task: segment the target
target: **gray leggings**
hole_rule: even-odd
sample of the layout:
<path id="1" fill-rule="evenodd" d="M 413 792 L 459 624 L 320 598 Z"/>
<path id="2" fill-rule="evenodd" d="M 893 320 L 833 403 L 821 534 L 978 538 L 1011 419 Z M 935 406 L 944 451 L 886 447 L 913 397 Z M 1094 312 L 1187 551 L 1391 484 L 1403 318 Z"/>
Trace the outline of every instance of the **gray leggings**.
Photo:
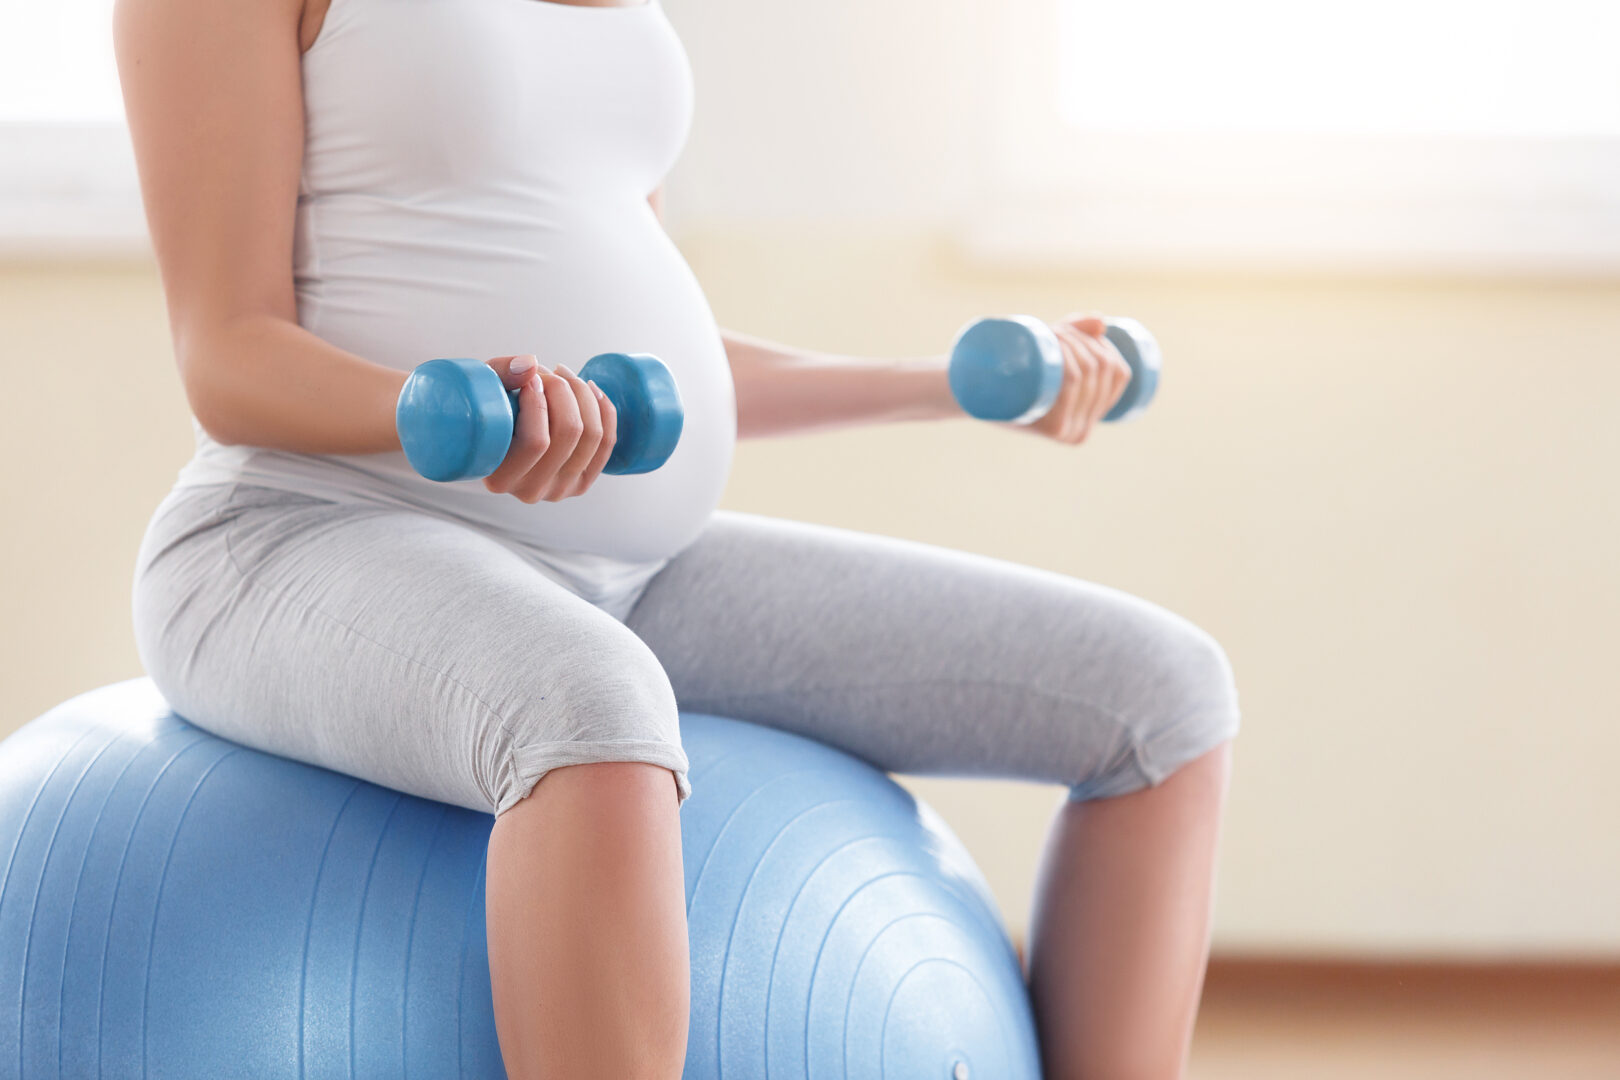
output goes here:
<path id="1" fill-rule="evenodd" d="M 542 574 L 518 548 L 457 520 L 393 506 L 331 502 L 292 492 L 239 484 L 177 490 L 155 513 L 138 557 L 133 600 L 137 643 L 148 672 L 179 714 L 224 738 L 418 795 L 498 815 L 517 803 L 551 767 L 598 761 L 641 761 L 670 768 L 682 800 L 690 791 L 676 707 L 751 721 L 810 736 L 893 772 L 1010 778 L 1069 785 L 1075 798 L 1111 797 L 1150 785 L 1236 734 L 1239 718 L 1230 666 L 1215 640 L 1185 619 L 1127 594 L 1058 574 L 919 543 L 734 512 L 717 512 L 702 535 L 655 576 L 623 622 Z"/>

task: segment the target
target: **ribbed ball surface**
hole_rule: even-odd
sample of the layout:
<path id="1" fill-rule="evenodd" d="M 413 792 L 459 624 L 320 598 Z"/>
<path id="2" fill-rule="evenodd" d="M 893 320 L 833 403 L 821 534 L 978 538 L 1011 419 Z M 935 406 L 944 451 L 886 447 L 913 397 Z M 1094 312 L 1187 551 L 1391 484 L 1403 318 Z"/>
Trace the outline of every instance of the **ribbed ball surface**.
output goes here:
<path id="1" fill-rule="evenodd" d="M 173 715 L 147 679 L 86 693 L 43 716 L 0 744 L 0 1077 L 503 1078 L 492 1015 L 484 922 L 483 860 L 492 819 L 215 739 Z M 688 713 L 681 721 L 695 791 L 681 811 L 693 978 L 687 1077 L 1018 1078 L 1039 1076 L 1031 1020 L 1019 969 L 981 875 L 937 816 L 876 770 L 812 741 L 735 721 Z"/>

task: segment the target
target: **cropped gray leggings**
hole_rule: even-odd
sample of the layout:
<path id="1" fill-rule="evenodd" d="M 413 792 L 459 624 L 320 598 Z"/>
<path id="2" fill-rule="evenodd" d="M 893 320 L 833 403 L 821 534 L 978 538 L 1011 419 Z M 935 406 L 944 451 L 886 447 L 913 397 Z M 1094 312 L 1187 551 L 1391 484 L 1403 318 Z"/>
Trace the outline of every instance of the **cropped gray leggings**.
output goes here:
<path id="1" fill-rule="evenodd" d="M 518 549 L 456 520 L 399 507 L 331 502 L 297 493 L 240 484 L 176 490 L 155 513 L 139 552 L 133 600 L 137 645 L 150 675 L 179 714 L 224 738 L 429 798 L 499 815 L 517 802 L 553 767 L 598 761 L 641 761 L 671 769 L 681 799 L 690 792 L 676 706 L 791 730 L 848 751 L 887 771 L 1022 779 L 1068 785 L 1076 799 L 1115 796 L 1147 786 L 1236 734 L 1239 718 L 1230 666 L 1213 638 L 1178 615 L 1107 587 L 982 556 L 828 527 L 724 511 L 653 579 L 623 623 L 543 574 Z"/>

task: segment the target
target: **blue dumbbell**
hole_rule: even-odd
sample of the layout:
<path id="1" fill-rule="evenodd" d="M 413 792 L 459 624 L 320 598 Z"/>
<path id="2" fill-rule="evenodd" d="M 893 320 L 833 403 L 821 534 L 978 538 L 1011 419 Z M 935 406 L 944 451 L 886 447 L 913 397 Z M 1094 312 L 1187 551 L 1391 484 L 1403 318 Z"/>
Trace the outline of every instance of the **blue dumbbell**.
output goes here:
<path id="1" fill-rule="evenodd" d="M 518 396 L 506 390 L 493 368 L 474 359 L 433 359 L 415 368 L 402 388 L 396 408 L 396 425 L 406 457 L 414 469 L 429 480 L 450 481 L 488 476 L 503 462 L 512 441 Z M 670 370 L 659 360 L 648 354 L 604 353 L 591 358 L 577 373 L 583 379 L 594 380 L 614 406 L 617 414 L 616 442 L 603 472 L 617 475 L 649 472 L 661 466 L 676 448 L 683 426 L 684 408 Z"/>
<path id="2" fill-rule="evenodd" d="M 1056 401 L 1063 379 L 1062 353 L 1057 337 L 1045 323 L 1027 315 L 983 318 L 967 325 L 957 336 L 950 353 L 949 380 L 954 397 L 966 412 L 980 419 L 1028 424 L 1045 415 Z M 1103 420 L 1116 421 L 1139 413 L 1153 398 L 1160 378 L 1161 356 L 1157 341 L 1139 322 L 1127 318 L 1107 319 L 1106 335 L 1131 367 L 1132 380 Z"/>

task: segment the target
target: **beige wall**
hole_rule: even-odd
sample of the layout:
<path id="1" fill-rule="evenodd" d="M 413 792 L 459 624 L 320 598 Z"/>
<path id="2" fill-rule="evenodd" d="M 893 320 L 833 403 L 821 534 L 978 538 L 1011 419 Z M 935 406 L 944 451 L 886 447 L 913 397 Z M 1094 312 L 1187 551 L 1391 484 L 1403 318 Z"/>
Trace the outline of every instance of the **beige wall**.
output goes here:
<path id="1" fill-rule="evenodd" d="M 0 458 L 9 464 L 0 476 L 0 563 L 4 569 L 4 602 L 0 606 L 0 730 L 9 730 L 64 698 L 106 682 L 140 674 L 130 627 L 129 595 L 134 557 L 146 520 L 191 451 L 189 420 L 170 353 L 162 299 L 154 269 L 142 266 L 0 266 L 0 371 L 7 377 L 6 420 L 0 427 Z"/>
<path id="2" fill-rule="evenodd" d="M 728 504 L 982 551 L 1122 587 L 1188 615 L 1224 641 L 1237 671 L 1245 711 L 1221 881 L 1217 937 L 1228 948 L 1504 954 L 1531 951 L 1620 954 L 1620 784 L 1620 698 L 1612 658 L 1620 640 L 1620 427 L 1612 419 L 1620 391 L 1620 284 L 998 276 L 964 267 L 944 245 L 913 237 L 854 238 L 820 229 L 784 227 L 690 237 L 685 246 L 724 325 L 830 350 L 905 355 L 939 349 L 961 322 L 983 312 L 1019 310 L 1053 318 L 1079 307 L 1134 314 L 1156 330 L 1166 351 L 1167 377 L 1150 414 L 1075 451 L 966 422 L 747 445 L 728 491 Z M 1049 794 L 1012 785 L 917 784 L 960 830 L 989 872 L 1012 920 L 1020 921 Z"/>
<path id="3" fill-rule="evenodd" d="M 931 234 L 785 226 L 689 231 L 680 237 L 723 325 L 837 352 L 906 356 L 938 350 L 969 316 L 1012 309 L 1054 318 L 1077 306 L 1134 314 L 1159 332 L 1168 360 L 1163 392 L 1148 416 L 1074 451 L 967 421 L 742 444 L 725 505 L 967 548 L 1117 585 L 1184 613 L 1217 634 L 1233 657 L 1246 710 L 1222 869 L 1217 936 L 1227 949 L 1620 954 L 1620 784 L 1620 700 L 1612 657 L 1620 637 L 1620 427 L 1611 420 L 1620 389 L 1620 284 L 1010 276 L 971 269 Z M 38 266 L 0 269 L 0 353 L 11 393 L 0 440 L 5 604 L 0 609 L 0 732 L 89 687 L 138 674 L 127 614 L 131 563 L 146 518 L 189 453 L 189 427 L 170 358 L 160 294 L 150 267 Z M 913 783 L 957 827 L 987 871 L 1015 929 L 1023 925 L 1041 830 L 1058 788 L 932 779 Z"/>
<path id="4" fill-rule="evenodd" d="M 963 547 L 1108 583 L 1180 611 L 1217 634 L 1233 657 L 1245 709 L 1219 894 L 1218 941 L 1229 949 L 1620 956 L 1620 688 L 1614 675 L 1620 607 L 1620 281 L 1466 281 L 992 272 L 957 258 L 948 237 L 975 203 L 1002 0 L 830 0 L 814 5 L 732 0 L 665 0 L 698 80 L 695 128 L 670 184 L 671 223 L 724 325 L 824 350 L 897 356 L 939 351 L 967 318 L 1015 310 L 1053 318 L 1080 307 L 1137 316 L 1160 335 L 1169 369 L 1151 414 L 1076 451 L 965 421 L 742 445 L 725 505 Z M 149 266 L 0 266 L 0 369 L 8 378 L 1 456 L 0 732 L 89 687 L 138 674 L 127 613 L 131 565 L 144 522 L 191 449 L 155 276 Z M 1058 790 L 997 783 L 916 782 L 959 830 L 984 866 L 1015 928 L 1023 926 L 1041 830 Z"/>

